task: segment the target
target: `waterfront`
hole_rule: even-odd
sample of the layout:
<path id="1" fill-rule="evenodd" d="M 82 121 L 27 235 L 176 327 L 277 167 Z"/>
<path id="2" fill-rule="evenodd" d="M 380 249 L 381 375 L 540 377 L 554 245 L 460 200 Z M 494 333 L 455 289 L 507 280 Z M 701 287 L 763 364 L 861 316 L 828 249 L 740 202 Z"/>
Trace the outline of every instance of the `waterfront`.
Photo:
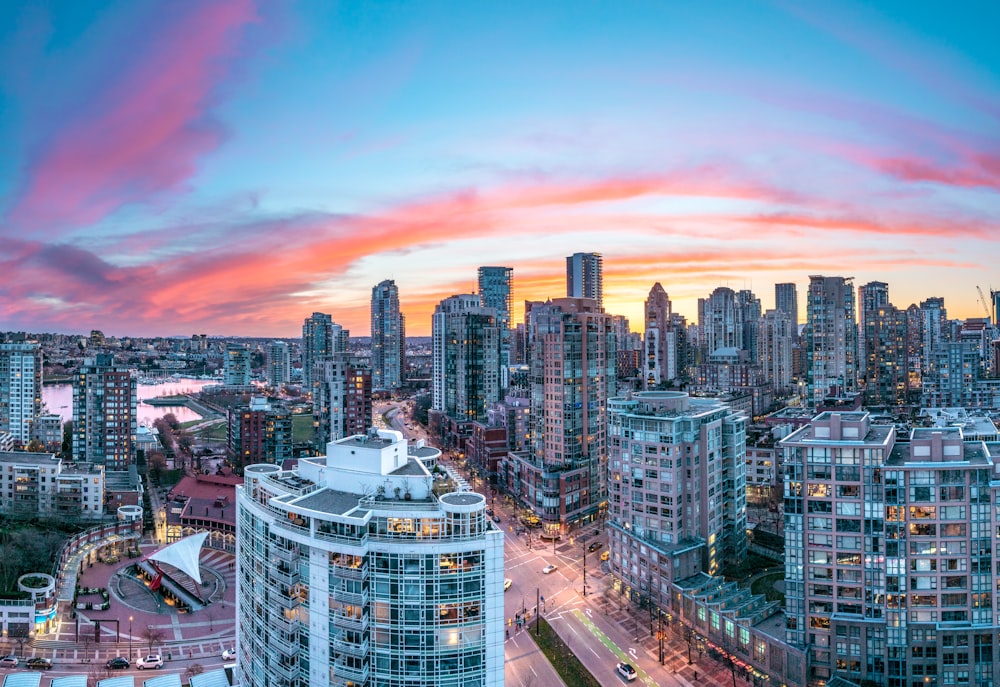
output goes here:
<path id="1" fill-rule="evenodd" d="M 137 407 L 137 421 L 139 425 L 151 425 L 154 420 L 172 412 L 181 423 L 200 419 L 201 415 L 184 406 L 154 406 L 146 404 L 144 400 L 158 397 L 197 392 L 207 385 L 218 384 L 218 380 L 204 379 L 182 378 L 176 381 L 170 381 L 158 384 L 137 384 L 137 393 L 139 401 Z M 64 422 L 72 420 L 72 390 L 70 382 L 65 384 L 45 385 L 42 390 L 42 399 L 50 412 L 60 415 Z"/>

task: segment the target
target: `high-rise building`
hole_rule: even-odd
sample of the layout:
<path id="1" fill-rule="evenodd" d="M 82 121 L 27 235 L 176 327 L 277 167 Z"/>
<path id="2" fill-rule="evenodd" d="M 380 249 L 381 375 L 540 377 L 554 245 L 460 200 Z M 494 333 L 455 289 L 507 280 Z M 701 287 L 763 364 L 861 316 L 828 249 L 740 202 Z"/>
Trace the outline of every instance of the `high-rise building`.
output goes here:
<path id="1" fill-rule="evenodd" d="M 384 430 L 331 443 L 326 456 L 300 459 L 297 471 L 283 471 L 273 464 L 246 467 L 244 485 L 237 488 L 237 644 L 239 680 L 244 687 L 363 685 L 424 685 L 502 687 L 504 680 L 503 533 L 486 515 L 486 497 L 469 491 L 443 493 L 431 489 L 434 481 L 424 461 L 434 464 L 441 453 L 435 449 L 410 447 L 398 432 Z"/>
<path id="2" fill-rule="evenodd" d="M 509 267 L 495 266 L 480 266 L 478 270 L 478 292 L 482 300 L 482 305 L 495 310 L 500 336 L 500 381 L 501 391 L 509 386 L 509 367 L 511 363 L 512 334 L 511 330 L 512 276 L 513 269 Z"/>
<path id="3" fill-rule="evenodd" d="M 949 339 L 949 334 L 947 313 L 943 297 L 933 297 L 920 302 L 919 309 L 921 318 L 920 325 L 921 346 L 920 350 L 921 360 L 921 381 L 925 378 L 931 368 L 931 362 L 936 350 Z"/>
<path id="4" fill-rule="evenodd" d="M 245 344 L 227 343 L 224 355 L 223 384 L 227 386 L 250 386 L 250 350 Z"/>
<path id="5" fill-rule="evenodd" d="M 807 306 L 806 347 L 806 359 L 808 390 L 807 394 L 808 402 L 813 406 L 818 405 L 834 390 L 837 394 L 857 391 L 857 325 L 855 317 L 855 302 L 852 278 L 817 276 L 810 276 Z"/>
<path id="6" fill-rule="evenodd" d="M 874 425 L 866 412 L 824 412 L 782 441 L 785 476 L 785 554 L 786 642 L 810 652 L 806 684 L 827 683 L 837 676 L 854 683 L 906 687 L 917 685 L 988 685 L 1000 682 L 1000 646 L 994 551 L 997 522 L 992 504 L 997 503 L 995 452 L 981 441 L 965 441 L 961 427 L 924 427 L 912 429 L 908 441 L 898 441 L 893 426 Z"/>
<path id="7" fill-rule="evenodd" d="M 877 347 L 877 343 L 870 344 L 866 340 L 866 335 L 872 326 L 872 321 L 879 310 L 889 304 L 888 283 L 874 281 L 858 287 L 857 297 L 858 301 L 858 373 L 859 379 L 865 379 L 866 369 L 869 358 Z"/>
<path id="8" fill-rule="evenodd" d="M 749 359 L 753 362 L 756 346 L 756 326 L 761 314 L 759 300 L 749 291 L 743 290 L 736 292 L 727 287 L 719 287 L 707 298 L 698 300 L 700 346 L 700 361 L 705 361 L 720 348 L 734 348 L 748 353 Z"/>
<path id="9" fill-rule="evenodd" d="M 742 323 L 742 342 L 739 347 L 747 353 L 747 359 L 752 363 L 757 363 L 759 356 L 757 348 L 758 342 L 758 330 L 762 312 L 760 300 L 749 290 L 744 289 L 736 292 L 735 297 L 738 318 Z"/>
<path id="10" fill-rule="evenodd" d="M 786 313 L 789 317 L 791 329 L 791 333 L 794 339 L 798 339 L 798 330 L 799 326 L 798 313 L 797 288 L 795 283 L 779 283 L 775 285 L 775 309 Z"/>
<path id="11" fill-rule="evenodd" d="M 31 343 L 0 343 L 0 432 L 9 432 L 14 438 L 15 444 L 21 447 L 26 446 L 33 437 L 33 429 L 42 409 L 41 397 L 43 366 L 41 345 L 32 341 Z"/>
<path id="12" fill-rule="evenodd" d="M 593 299 L 566 298 L 534 303 L 529 306 L 531 405 L 531 448 L 528 454 L 511 454 L 516 463 L 517 484 L 507 485 L 526 506 L 536 511 L 546 529 L 553 534 L 568 525 L 582 524 L 596 518 L 605 500 L 607 402 L 609 391 L 616 388 L 616 340 L 610 318 Z"/>
<path id="13" fill-rule="evenodd" d="M 766 311 L 762 318 L 758 333 L 758 356 L 765 380 L 773 386 L 775 393 L 779 395 L 788 393 L 792 388 L 792 343 L 794 339 L 790 318 L 785 311 L 778 309 Z"/>
<path id="14" fill-rule="evenodd" d="M 746 418 L 715 399 L 695 399 L 682 392 L 650 391 L 608 400 L 609 463 L 608 467 L 609 545 L 612 575 L 641 598 L 652 594 L 652 604 L 663 609 L 669 605 L 668 595 L 660 595 L 673 582 L 702 572 L 716 575 L 726 563 L 737 564 L 746 558 Z"/>
<path id="15" fill-rule="evenodd" d="M 112 354 L 99 354 L 93 358 L 85 359 L 77 374 L 73 389 L 72 455 L 74 461 L 103 465 L 108 470 L 126 470 L 133 464 L 137 423 L 137 382 L 134 373 L 128 367 L 116 364 Z"/>
<path id="16" fill-rule="evenodd" d="M 928 363 L 923 375 L 921 401 L 924 407 L 966 407 L 974 405 L 971 401 L 969 394 L 980 379 L 980 356 L 973 344 L 961 341 L 946 341 L 935 346 L 927 357 Z"/>
<path id="17" fill-rule="evenodd" d="M 488 409 L 500 400 L 500 329 L 497 325 L 496 310 L 482 306 L 479 295 L 464 294 L 446 298 L 439 303 L 432 317 L 433 370 L 432 375 L 432 407 L 451 418 L 461 421 L 486 421 Z"/>
<path id="18" fill-rule="evenodd" d="M 401 387 L 405 369 L 405 321 L 400 310 L 398 288 L 393 280 L 386 280 L 373 287 L 371 309 L 372 383 L 375 391 L 392 391 Z"/>
<path id="19" fill-rule="evenodd" d="M 866 405 L 902 405 L 906 403 L 909 387 L 907 371 L 907 320 L 905 311 L 901 311 L 890 304 L 886 304 L 866 313 L 864 325 L 864 349 L 862 357 L 866 359 L 863 378 Z"/>
<path id="20" fill-rule="evenodd" d="M 287 343 L 283 341 L 275 341 L 268 345 L 267 352 L 267 380 L 270 387 L 279 387 L 289 382 L 291 369 L 289 348 Z"/>
<path id="21" fill-rule="evenodd" d="M 349 332 L 340 325 L 333 322 L 329 314 L 314 312 L 310 317 L 305 319 L 303 325 L 302 360 L 303 384 L 306 390 L 313 391 L 313 380 L 311 376 L 315 362 L 336 352 L 347 350 L 347 344 L 349 337 Z"/>
<path id="22" fill-rule="evenodd" d="M 357 363 L 349 353 L 338 352 L 317 361 L 313 368 L 313 448 L 319 454 L 325 454 L 327 443 L 357 434 L 366 434 L 373 424 L 372 378 L 370 369 Z"/>
<path id="23" fill-rule="evenodd" d="M 603 260 L 600 253 L 576 253 L 566 258 L 567 270 L 567 297 L 574 298 L 587 298 L 595 300 L 599 309 L 603 309 Z"/>
<path id="24" fill-rule="evenodd" d="M 231 409 L 229 413 L 228 440 L 231 457 L 242 465 L 268 462 L 280 464 L 292 458 L 292 416 L 288 408 L 270 405 L 265 397 L 251 397 L 249 405 L 244 407 Z"/>

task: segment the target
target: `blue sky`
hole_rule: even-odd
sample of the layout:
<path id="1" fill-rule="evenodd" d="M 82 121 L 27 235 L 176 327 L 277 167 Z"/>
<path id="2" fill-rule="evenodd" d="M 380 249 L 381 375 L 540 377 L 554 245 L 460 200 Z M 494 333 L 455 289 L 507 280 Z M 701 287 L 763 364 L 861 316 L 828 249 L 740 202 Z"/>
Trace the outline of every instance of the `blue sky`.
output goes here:
<path id="1" fill-rule="evenodd" d="M 478 264 L 513 266 L 516 302 L 564 295 L 564 256 L 583 250 L 604 254 L 606 307 L 641 329 L 642 303 L 654 281 L 662 282 L 678 310 L 693 320 L 696 300 L 720 285 L 749 286 L 772 308 L 774 282 L 806 284 L 811 273 L 887 281 L 898 307 L 942 295 L 952 317 L 979 316 L 975 286 L 999 288 L 1000 186 L 1000 6 L 967 2 L 943 12 L 933 3 L 829 3 L 803 8 L 797 3 L 350 3 L 197 2 L 193 3 L 11 2 L 0 8 L 0 255 L 0 328 L 36 331 L 88 331 L 141 335 L 193 333 L 295 336 L 311 311 L 327 311 L 357 334 L 367 334 L 370 288 L 384 278 L 396 279 L 411 334 L 427 334 L 436 301 L 473 288 Z"/>

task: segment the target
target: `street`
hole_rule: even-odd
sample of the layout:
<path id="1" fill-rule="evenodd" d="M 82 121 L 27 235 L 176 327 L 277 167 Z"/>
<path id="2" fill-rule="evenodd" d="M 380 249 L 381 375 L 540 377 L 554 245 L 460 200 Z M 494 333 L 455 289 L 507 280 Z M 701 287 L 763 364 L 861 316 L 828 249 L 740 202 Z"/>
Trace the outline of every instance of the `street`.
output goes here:
<path id="1" fill-rule="evenodd" d="M 517 518 L 519 509 L 507 498 L 498 496 L 490 501 L 494 518 L 505 534 L 505 576 L 513 581 L 505 596 L 505 625 L 508 635 L 505 647 L 505 673 L 508 686 L 533 687 L 564 684 L 529 635 L 538 609 L 589 672 L 603 685 L 626 684 L 615 668 L 619 662 L 628 662 L 638 671 L 636 682 L 653 687 L 689 687 L 696 683 L 703 685 L 732 685 L 730 669 L 685 640 L 680 626 L 664 627 L 664 665 L 659 662 L 660 643 L 648 612 L 634 607 L 610 587 L 610 577 L 602 568 L 600 553 L 607 549 L 606 531 L 598 534 L 598 524 L 590 525 L 554 543 L 540 540 L 540 530 L 524 530 Z M 385 412 L 393 427 L 411 439 L 426 438 L 424 428 L 407 420 L 404 403 L 392 403 L 376 412 Z M 584 549 L 596 541 L 602 545 L 586 553 L 586 596 L 583 587 Z M 446 453 L 441 461 L 472 480 L 460 463 L 449 461 Z M 545 575 L 542 570 L 551 563 L 557 569 Z M 738 687 L 748 684 L 740 678 Z"/>

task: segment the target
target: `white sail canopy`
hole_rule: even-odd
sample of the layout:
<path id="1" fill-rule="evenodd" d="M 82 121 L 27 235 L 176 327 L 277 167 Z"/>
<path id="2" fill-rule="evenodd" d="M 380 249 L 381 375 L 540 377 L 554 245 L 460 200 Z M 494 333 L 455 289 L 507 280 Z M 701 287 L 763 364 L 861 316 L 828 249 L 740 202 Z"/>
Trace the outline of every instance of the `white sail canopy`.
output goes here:
<path id="1" fill-rule="evenodd" d="M 185 573 L 198 584 L 202 584 L 199 561 L 200 552 L 205 540 L 209 535 L 208 531 L 189 536 L 165 547 L 148 556 L 146 560 L 152 560 L 171 565 Z"/>

